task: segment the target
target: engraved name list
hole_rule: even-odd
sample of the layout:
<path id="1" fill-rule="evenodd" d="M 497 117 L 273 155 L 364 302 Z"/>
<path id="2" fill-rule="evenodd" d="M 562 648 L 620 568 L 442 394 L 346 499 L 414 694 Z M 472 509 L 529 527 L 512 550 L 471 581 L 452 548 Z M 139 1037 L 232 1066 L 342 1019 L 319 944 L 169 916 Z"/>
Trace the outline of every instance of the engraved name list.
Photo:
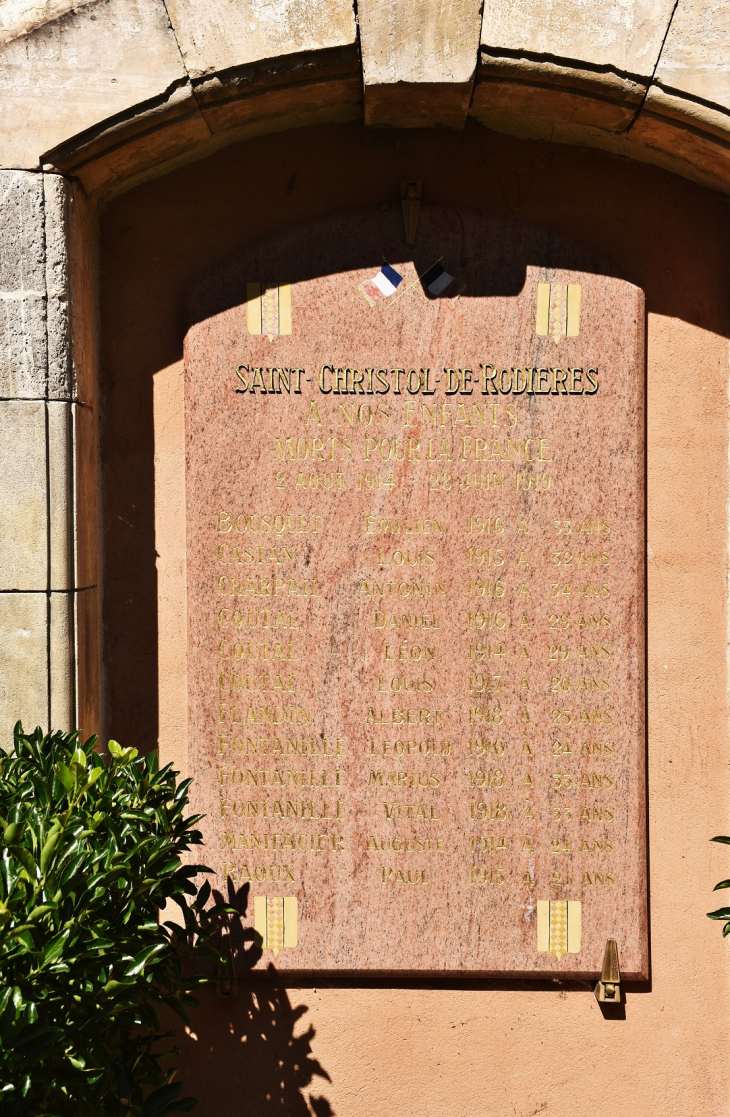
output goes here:
<path id="1" fill-rule="evenodd" d="M 540 234 L 434 210 L 422 222 L 423 262 L 403 258 L 395 218 L 366 214 L 302 229 L 258 247 L 198 286 L 186 346 L 187 527 L 189 730 L 195 807 L 205 812 L 206 858 L 223 882 L 250 889 L 246 919 L 260 936 L 262 962 L 291 970 L 590 976 L 600 971 L 606 938 L 616 938 L 625 976 L 647 974 L 644 757 L 643 302 L 640 291 L 572 249 L 546 248 Z M 459 264 L 461 287 L 444 298 L 429 291 L 431 257 Z M 376 242 L 397 262 L 379 279 Z M 510 264 L 494 263 L 496 244 L 513 248 Z M 523 259 L 519 285 L 511 276 Z"/>

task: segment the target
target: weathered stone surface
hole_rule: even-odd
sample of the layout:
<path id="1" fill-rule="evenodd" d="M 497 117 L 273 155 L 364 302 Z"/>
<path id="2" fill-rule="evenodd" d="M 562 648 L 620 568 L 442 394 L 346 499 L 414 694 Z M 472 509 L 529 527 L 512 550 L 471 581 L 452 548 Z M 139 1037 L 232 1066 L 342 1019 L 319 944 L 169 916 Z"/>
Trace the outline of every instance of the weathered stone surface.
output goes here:
<path id="1" fill-rule="evenodd" d="M 464 126 L 473 89 L 473 83 L 452 83 L 446 84 L 421 82 L 417 83 L 401 82 L 393 84 L 365 86 L 364 94 L 365 123 L 372 127 L 409 128 L 415 127 L 424 128 L 443 127 L 459 129 Z"/>
<path id="2" fill-rule="evenodd" d="M 48 422 L 49 537 L 50 581 L 49 588 L 55 591 L 67 590 L 72 587 L 73 570 L 72 479 L 73 463 L 72 440 L 72 404 L 63 402 L 49 402 L 47 406 Z"/>
<path id="3" fill-rule="evenodd" d="M 45 151 L 48 163 L 78 177 L 88 191 L 111 193 L 224 142 L 315 123 L 355 119 L 359 104 L 359 81 L 323 79 L 318 86 L 291 73 L 320 63 L 315 56 L 353 43 L 353 12 L 343 0 L 303 7 L 301 0 L 248 0 L 243 9 L 231 0 L 216 0 L 213 8 L 196 0 L 170 0 L 176 31 L 193 80 L 210 79 L 199 92 L 205 115 L 200 113 L 162 0 L 98 0 L 72 5 L 66 0 L 3 0 L 0 4 L 0 151 L 5 166 L 37 167 Z M 509 133 L 601 147 L 664 166 L 703 183 L 730 190 L 723 151 L 730 134 L 730 114 L 701 137 L 690 159 L 674 158 L 670 139 L 666 151 L 653 126 L 622 143 L 612 140 L 627 128 L 657 59 L 673 7 L 672 0 L 622 0 L 614 6 L 587 5 L 578 0 L 555 0 L 548 8 L 528 1 L 486 3 L 480 25 L 477 0 L 451 0 L 446 4 L 363 0 L 359 7 L 366 123 L 394 127 L 462 126 L 472 92 L 476 37 L 482 43 L 482 63 L 473 114 L 486 125 Z M 728 109 L 727 11 L 693 0 L 681 0 L 675 11 L 658 68 L 658 78 L 691 130 L 696 99 Z M 268 72 L 262 82 L 232 71 L 261 66 Z M 28 328 L 10 312 L 7 330 L 13 334 Z M 58 360 L 51 353 L 51 386 Z M 285 61 L 276 86 L 278 58 Z M 52 320 L 64 309 L 50 305 Z M 61 336 L 62 321 L 50 333 Z"/>
<path id="4" fill-rule="evenodd" d="M 28 725 L 47 724 L 50 680 L 50 717 L 57 725 L 68 727 L 73 723 L 74 608 L 72 584 L 74 532 L 72 526 L 72 404 L 62 401 L 72 394 L 68 275 L 69 184 L 59 177 L 24 171 L 0 172 L 0 299 L 4 334 L 0 361 L 1 393 L 22 398 L 0 403 L 0 591 L 33 591 L 0 594 L 0 676 L 0 716 L 15 721 L 20 715 Z M 61 591 L 46 597 L 46 589 Z M 43 403 L 46 395 L 56 398 Z"/>
<path id="5" fill-rule="evenodd" d="M 646 100 L 627 137 L 625 153 L 631 157 L 653 162 L 674 172 L 691 178 L 712 188 L 730 192 L 730 145 L 728 141 L 728 125 L 730 117 L 722 110 L 672 93 L 655 84 L 650 87 Z"/>
<path id="6" fill-rule="evenodd" d="M 0 211 L 2 215 L 2 235 L 0 239 L 0 293 L 17 296 L 29 293 L 41 296 L 45 294 L 45 249 L 43 215 L 44 210 L 43 179 L 41 175 L 18 170 L 0 171 Z"/>
<path id="7" fill-rule="evenodd" d="M 68 266 L 70 183 L 60 175 L 46 174 L 43 178 L 44 190 L 45 276 L 47 299 L 48 374 L 48 396 L 52 399 L 69 399 L 74 391 L 72 355 L 72 344 L 70 332 L 70 300 Z"/>
<path id="8" fill-rule="evenodd" d="M 188 85 L 178 88 L 131 120 L 111 121 L 108 126 L 75 138 L 46 154 L 50 162 L 64 172 L 77 178 L 88 194 L 110 195 L 153 173 L 225 144 L 273 132 L 327 123 L 344 123 L 361 117 L 362 83 L 357 46 L 333 48 L 239 67 L 196 80 L 194 90 Z"/>
<path id="9" fill-rule="evenodd" d="M 456 209 L 423 206 L 414 254 L 404 247 L 401 208 L 355 213 L 301 227 L 260 245 L 198 285 L 186 347 L 188 731 L 196 810 L 204 812 L 208 863 L 239 887 L 249 884 L 257 925 L 264 898 L 298 900 L 298 943 L 285 942 L 275 965 L 286 970 L 591 975 L 599 971 L 607 936 L 620 937 L 624 975 L 647 973 L 643 676 L 643 299 L 641 292 L 560 238 Z M 540 943 L 541 902 L 582 903 L 582 939 L 560 958 Z M 419 280 L 438 260 L 457 280 L 444 298 L 428 297 Z M 404 277 L 387 298 L 371 280 L 385 259 Z"/>
<path id="10" fill-rule="evenodd" d="M 46 590 L 48 586 L 48 535 L 46 477 L 46 449 L 45 406 L 42 402 L 20 401 L 0 402 L 0 554 L 0 590 Z"/>
<path id="11" fill-rule="evenodd" d="M 29 292 L 22 295 L 0 292 L 0 335 L 2 342 L 0 353 L 0 395 L 13 398 L 36 398 L 45 395 L 47 371 L 46 301 L 44 295 Z"/>
<path id="12" fill-rule="evenodd" d="M 582 60 L 592 66 L 608 67 L 623 74 L 650 76 L 655 66 L 674 5 L 674 0 L 620 0 L 612 5 L 584 3 L 580 0 L 555 0 L 548 4 L 527 0 L 487 0 L 484 6 L 481 40 L 483 46 L 497 53 L 503 50 L 520 54 L 541 54 L 552 61 L 558 58 L 573 61 L 578 69 Z"/>
<path id="13" fill-rule="evenodd" d="M 361 0 L 358 10 L 362 56 L 366 123 L 371 125 L 418 126 L 463 126 L 477 60 L 481 6 L 478 0 L 429 0 L 425 4 L 409 0 Z"/>
<path id="14" fill-rule="evenodd" d="M 679 0 L 667 36 L 657 69 L 656 80 L 671 92 L 684 93 L 730 110 L 730 7 L 725 3 L 714 3 L 707 0 Z"/>
<path id="15" fill-rule="evenodd" d="M 184 67 L 162 0 L 102 0 L 76 8 L 0 48 L 0 130 L 5 165 L 37 167 L 42 153 L 107 118 L 165 93 L 175 83 L 187 80 Z"/>
<path id="16" fill-rule="evenodd" d="M 276 57 L 349 45 L 357 40 L 354 8 L 350 0 L 220 0 L 168 0 L 167 7 L 189 75 L 195 78 L 209 73 Z"/>
<path id="17" fill-rule="evenodd" d="M 343 122 L 360 118 L 362 109 L 362 84 L 359 53 L 355 44 L 238 67 L 194 82 L 195 96 L 206 123 L 215 135 L 225 132 L 236 138 L 246 139 L 262 133 L 330 122 Z"/>
<path id="18" fill-rule="evenodd" d="M 113 194 L 150 175 L 160 173 L 212 145 L 210 129 L 201 113 L 189 82 L 172 85 L 167 91 L 142 105 L 131 105 L 129 113 L 123 113 L 68 139 L 44 153 L 43 161 L 78 180 L 87 194 L 96 196 Z"/>
<path id="19" fill-rule="evenodd" d="M 3 222 L 0 234 L 0 302 L 2 306 L 3 343 L 0 358 L 0 393 L 9 397 L 36 398 L 48 395 L 52 398 L 69 398 L 73 388 L 70 333 L 68 316 L 69 306 L 67 248 L 69 231 L 67 214 L 70 186 L 60 176 L 21 171 L 1 171 L 0 176 L 0 212 Z"/>
<path id="20" fill-rule="evenodd" d="M 0 212 L 2 219 L 0 232 L 0 395 L 8 397 L 39 397 L 45 394 L 47 374 L 43 181 L 40 175 L 22 171 L 1 171 L 0 176 Z"/>
<path id="21" fill-rule="evenodd" d="M 6 746 L 16 720 L 21 719 L 25 728 L 30 729 L 39 724 L 46 728 L 48 720 L 48 664 L 47 597 L 41 593 L 0 593 L 0 740 Z"/>
<path id="22" fill-rule="evenodd" d="M 481 6 L 476 0 L 447 0 L 441 4 L 435 0 L 419 3 L 414 0 L 361 0 L 358 7 L 363 60 L 363 77 L 366 85 L 386 85 L 401 82 L 453 83 L 460 84 L 469 82 L 474 74 L 479 37 L 479 18 Z"/>
<path id="23" fill-rule="evenodd" d="M 34 0 L 0 0 L 0 45 L 22 37 L 46 23 L 58 18 L 73 9 L 77 9 L 95 0 Z"/>
<path id="24" fill-rule="evenodd" d="M 73 593 L 55 592 L 49 595 L 49 628 L 48 632 L 49 650 L 50 700 L 49 725 L 55 728 L 61 727 L 66 728 L 75 724 L 74 698 L 74 597 Z"/>
<path id="25" fill-rule="evenodd" d="M 595 136 L 596 132 L 622 133 L 631 125 L 645 94 L 646 86 L 610 72 L 599 74 L 550 62 L 499 56 L 483 51 L 469 113 L 488 127 L 528 137 L 561 142 L 585 143 L 587 135 Z"/>

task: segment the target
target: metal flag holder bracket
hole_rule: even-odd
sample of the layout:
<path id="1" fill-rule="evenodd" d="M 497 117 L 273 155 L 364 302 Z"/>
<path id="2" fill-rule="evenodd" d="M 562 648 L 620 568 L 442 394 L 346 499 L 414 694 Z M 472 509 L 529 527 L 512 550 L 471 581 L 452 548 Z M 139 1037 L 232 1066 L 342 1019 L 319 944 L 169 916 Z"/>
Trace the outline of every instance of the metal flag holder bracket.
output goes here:
<path id="1" fill-rule="evenodd" d="M 621 1002 L 621 978 L 619 965 L 617 945 L 615 939 L 609 938 L 606 944 L 601 975 L 595 987 L 594 993 L 598 1003 L 617 1004 Z"/>

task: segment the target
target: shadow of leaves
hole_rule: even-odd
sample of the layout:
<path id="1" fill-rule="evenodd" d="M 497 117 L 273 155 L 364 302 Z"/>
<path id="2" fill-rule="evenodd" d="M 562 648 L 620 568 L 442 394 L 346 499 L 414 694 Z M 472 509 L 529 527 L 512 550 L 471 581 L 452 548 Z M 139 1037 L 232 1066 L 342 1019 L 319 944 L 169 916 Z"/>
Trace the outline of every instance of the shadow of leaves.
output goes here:
<path id="1" fill-rule="evenodd" d="M 225 892 L 213 892 L 215 903 L 226 903 L 235 911 L 226 916 L 216 945 L 229 963 L 220 985 L 231 994 L 222 996 L 209 987 L 199 999 L 201 1004 L 191 1017 L 191 1027 L 186 1031 L 181 1068 L 186 1091 L 200 1100 L 195 1112 L 201 1117 L 267 1117 L 271 1114 L 289 1117 L 336 1117 L 327 1097 L 310 1089 L 316 1078 L 331 1083 L 331 1078 L 314 1055 L 312 1045 L 316 1032 L 312 1025 L 302 1031 L 302 1021 L 309 1010 L 307 1004 L 294 1005 L 273 964 L 265 971 L 244 979 L 241 971 L 250 970 L 262 958 L 261 937 L 245 923 L 249 902 L 249 885 L 236 889 L 229 878 Z M 243 977 L 236 983 L 235 972 Z"/>

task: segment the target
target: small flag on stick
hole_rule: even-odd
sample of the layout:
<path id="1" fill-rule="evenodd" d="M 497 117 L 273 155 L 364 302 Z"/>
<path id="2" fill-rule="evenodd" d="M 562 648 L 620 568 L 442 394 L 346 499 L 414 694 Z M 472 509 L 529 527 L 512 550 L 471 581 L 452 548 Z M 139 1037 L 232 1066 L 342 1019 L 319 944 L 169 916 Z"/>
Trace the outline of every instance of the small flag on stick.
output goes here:
<path id="1" fill-rule="evenodd" d="M 378 300 L 392 296 L 403 281 L 403 276 L 386 262 L 377 274 L 370 280 L 365 281 L 358 286 L 368 303 L 373 307 Z"/>
<path id="2" fill-rule="evenodd" d="M 465 284 L 448 273 L 440 262 L 437 262 L 421 276 L 422 283 L 431 298 L 442 298 L 453 299 L 464 290 Z"/>

